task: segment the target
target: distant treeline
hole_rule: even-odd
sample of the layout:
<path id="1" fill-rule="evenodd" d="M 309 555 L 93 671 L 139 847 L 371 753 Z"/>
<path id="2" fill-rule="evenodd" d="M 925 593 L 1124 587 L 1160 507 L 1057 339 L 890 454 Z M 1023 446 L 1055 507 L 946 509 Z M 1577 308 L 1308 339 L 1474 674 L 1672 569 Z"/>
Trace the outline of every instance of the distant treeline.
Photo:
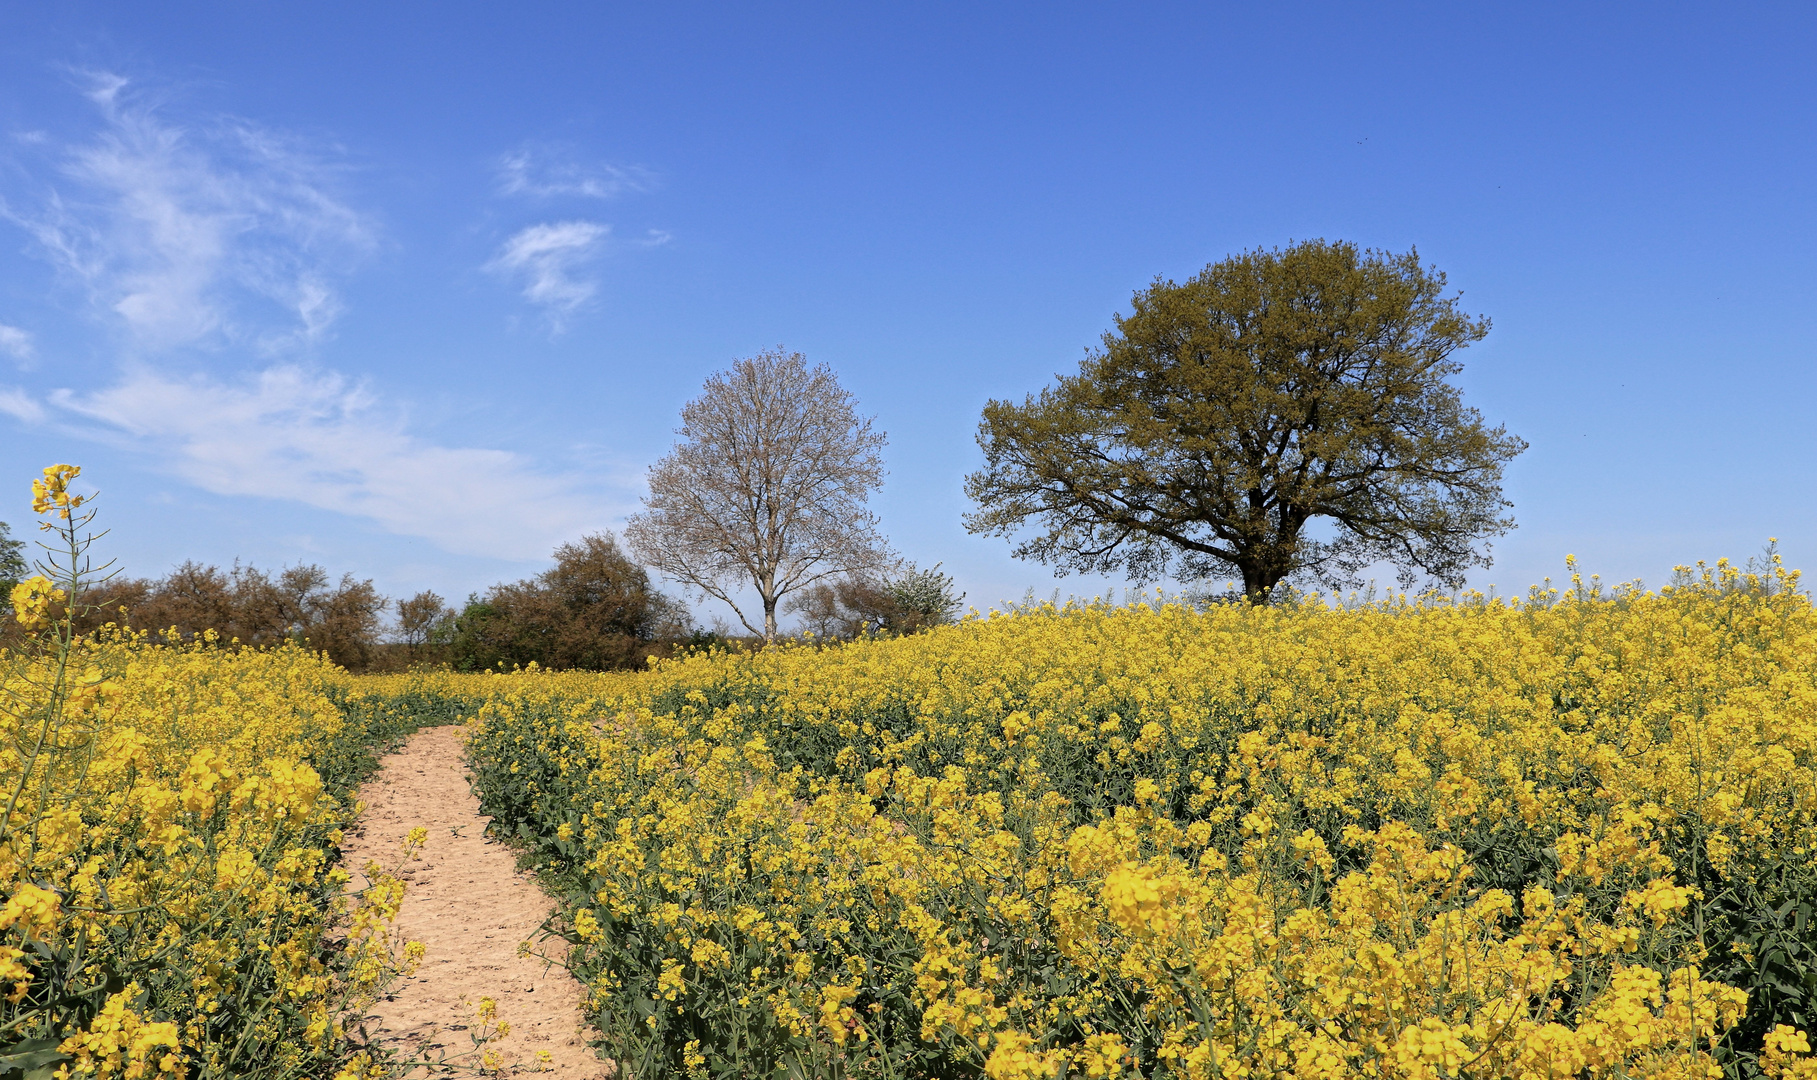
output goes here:
<path id="1" fill-rule="evenodd" d="M 626 555 L 613 535 L 605 531 L 556 548 L 554 567 L 529 579 L 494 585 L 456 609 L 432 591 L 395 602 L 379 593 L 373 582 L 306 563 L 272 572 L 237 563 L 228 569 L 187 561 L 161 578 L 115 577 L 85 599 L 98 607 L 78 619 L 79 630 L 92 631 L 110 622 L 191 642 L 212 632 L 220 643 L 268 646 L 294 641 L 327 653 L 334 662 L 355 672 L 402 670 L 421 664 L 471 670 L 529 665 L 600 670 L 640 668 L 651 658 L 693 646 L 732 643 L 723 635 L 694 627 L 686 607 L 658 590 L 645 569 Z M 898 575 L 849 575 L 807 587 L 787 606 L 818 640 L 909 633 L 952 620 L 962 600 L 949 576 L 910 565 Z M 0 596 L 28 571 L 20 544 L 0 525 Z"/>
<path id="2" fill-rule="evenodd" d="M 192 642 L 212 630 L 220 642 L 264 647 L 292 640 L 327 653 L 334 662 L 354 671 L 400 670 L 416 664 L 448 665 L 465 670 L 536 663 L 544 667 L 600 669 L 640 667 L 652 653 L 666 653 L 693 633 L 684 607 L 654 589 L 646 571 L 623 555 L 614 537 L 605 532 L 557 548 L 555 567 L 530 579 L 497 585 L 472 597 L 458 613 L 431 591 L 396 602 L 397 621 L 388 627 L 384 616 L 392 604 L 371 582 L 344 573 L 337 579 L 320 566 L 304 564 L 272 573 L 241 563 L 227 569 L 187 561 L 160 579 L 114 578 L 87 599 L 100 606 L 80 618 L 79 628 L 88 632 L 111 622 Z"/>
<path id="3" fill-rule="evenodd" d="M 227 570 L 190 561 L 158 579 L 116 578 L 98 587 L 87 599 L 102 606 L 83 615 L 77 625 L 86 631 L 111 622 L 153 632 L 173 631 L 185 641 L 214 630 L 220 641 L 267 647 L 292 639 L 328 653 L 335 662 L 353 670 L 371 670 L 379 653 L 382 619 L 387 603 L 369 580 L 358 580 L 348 573 L 335 580 L 318 565 L 299 565 L 270 574 L 253 566 L 238 564 Z"/>
<path id="4" fill-rule="evenodd" d="M 76 618 L 76 629 L 89 633 L 111 622 L 146 631 L 173 632 L 185 642 L 212 630 L 221 642 L 265 646 L 295 640 L 327 652 L 334 661 L 356 671 L 382 666 L 382 616 L 388 604 L 369 581 L 344 574 L 337 581 L 319 566 L 299 565 L 272 574 L 240 563 L 226 570 L 189 561 L 158 579 L 115 577 L 98 584 L 80 599 L 89 607 Z M 6 601 L 13 586 L 32 572 L 22 543 L 12 538 L 8 525 L 0 521 L 0 607 L 11 613 Z M 18 630 L 10 618 L 0 622 L 0 646 L 8 645 Z"/>

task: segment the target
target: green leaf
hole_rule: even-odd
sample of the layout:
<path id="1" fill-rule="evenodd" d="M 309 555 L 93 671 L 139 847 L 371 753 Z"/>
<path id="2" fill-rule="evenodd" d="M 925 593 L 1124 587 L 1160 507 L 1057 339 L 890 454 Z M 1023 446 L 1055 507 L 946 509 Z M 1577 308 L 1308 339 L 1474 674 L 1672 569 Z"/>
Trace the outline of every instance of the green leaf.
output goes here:
<path id="1" fill-rule="evenodd" d="M 40 1038 L 21 1041 L 0 1049 L 0 1080 L 11 1080 L 16 1073 L 23 1080 L 50 1080 L 59 1065 L 72 1058 L 58 1049 L 59 1040 Z"/>

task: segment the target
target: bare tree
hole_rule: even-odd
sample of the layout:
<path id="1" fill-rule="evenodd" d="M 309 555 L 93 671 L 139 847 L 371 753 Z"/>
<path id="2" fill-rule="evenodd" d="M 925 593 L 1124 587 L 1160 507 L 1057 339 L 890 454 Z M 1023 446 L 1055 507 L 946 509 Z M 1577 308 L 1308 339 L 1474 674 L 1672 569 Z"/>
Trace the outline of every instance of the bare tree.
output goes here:
<path id="1" fill-rule="evenodd" d="M 810 368 L 803 355 L 776 349 L 739 361 L 708 379 L 702 394 L 684 406 L 678 444 L 650 469 L 644 511 L 631 517 L 624 534 L 636 557 L 700 593 L 727 603 L 750 632 L 775 640 L 777 603 L 791 593 L 832 576 L 887 567 L 893 560 L 865 501 L 882 482 L 885 435 L 856 413 L 855 400 L 824 364 Z M 761 630 L 733 598 L 747 584 L 755 589 L 762 606 Z"/>
<path id="2" fill-rule="evenodd" d="M 438 635 L 451 626 L 457 614 L 436 592 L 424 590 L 408 599 L 397 601 L 397 623 L 394 635 L 396 641 L 404 647 L 404 651 L 410 663 L 420 660 L 429 646 L 437 641 Z"/>

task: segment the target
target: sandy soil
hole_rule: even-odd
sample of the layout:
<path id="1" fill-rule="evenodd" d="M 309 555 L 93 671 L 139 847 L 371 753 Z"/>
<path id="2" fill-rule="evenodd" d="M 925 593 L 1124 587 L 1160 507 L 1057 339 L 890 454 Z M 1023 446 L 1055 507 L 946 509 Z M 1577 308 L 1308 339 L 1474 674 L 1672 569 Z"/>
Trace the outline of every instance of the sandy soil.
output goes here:
<path id="1" fill-rule="evenodd" d="M 402 1057 L 475 1066 L 481 1060 L 471 1037 L 481 1028 L 474 1014 L 482 997 L 497 1001 L 497 1019 L 510 1025 L 510 1034 L 489 1044 L 502 1058 L 505 1075 L 541 1074 L 577 1080 L 608 1077 L 611 1069 L 591 1051 L 579 1006 L 585 991 L 564 969 L 517 955 L 519 942 L 533 939 L 554 905 L 528 874 L 516 873 L 513 852 L 483 836 L 487 822 L 467 784 L 458 727 L 439 727 L 418 732 L 359 792 L 366 811 L 344 842 L 345 865 L 354 873 L 353 888 L 366 883 L 360 871 L 370 859 L 394 868 L 410 828 L 427 828 L 428 844 L 404 872 L 407 890 L 398 921 L 399 939 L 424 942 L 428 952 L 416 976 L 400 981 L 364 1018 L 364 1029 L 375 1042 L 397 1049 Z M 549 1053 L 546 1065 L 536 1060 L 538 1050 Z M 408 1075 L 432 1075 L 421 1067 Z"/>

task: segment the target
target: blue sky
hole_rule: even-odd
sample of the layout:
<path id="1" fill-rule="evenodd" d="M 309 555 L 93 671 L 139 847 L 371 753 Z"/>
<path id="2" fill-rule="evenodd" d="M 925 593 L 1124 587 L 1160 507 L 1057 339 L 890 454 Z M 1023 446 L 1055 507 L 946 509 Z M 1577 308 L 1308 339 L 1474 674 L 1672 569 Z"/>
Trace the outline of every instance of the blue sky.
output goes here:
<path id="1" fill-rule="evenodd" d="M 991 397 L 1020 397 L 1072 368 L 1138 288 L 1243 250 L 1317 236 L 1422 253 L 1495 329 L 1462 356 L 1467 400 L 1532 444 L 1507 476 L 1518 524 L 1473 583 L 1519 592 L 1575 555 L 1604 577 L 1662 582 L 1676 562 L 1750 554 L 1773 535 L 1796 566 L 1817 554 L 1810 414 L 1817 347 L 1813 9 L 1790 5 L 907 5 L 28 3 L 0 2 L 0 455 L 19 495 L 0 519 L 24 521 L 26 476 L 51 460 L 77 461 L 104 492 L 109 549 L 132 573 L 159 574 L 180 560 L 317 563 L 371 577 L 392 596 L 430 587 L 451 598 L 541 569 L 554 543 L 623 522 L 687 399 L 726 361 L 781 343 L 831 365 L 889 435 L 889 481 L 875 503 L 897 548 L 924 565 L 943 560 L 977 604 L 1053 589 L 1089 594 L 1120 583 L 1054 576 L 959 525 L 980 406 Z"/>

